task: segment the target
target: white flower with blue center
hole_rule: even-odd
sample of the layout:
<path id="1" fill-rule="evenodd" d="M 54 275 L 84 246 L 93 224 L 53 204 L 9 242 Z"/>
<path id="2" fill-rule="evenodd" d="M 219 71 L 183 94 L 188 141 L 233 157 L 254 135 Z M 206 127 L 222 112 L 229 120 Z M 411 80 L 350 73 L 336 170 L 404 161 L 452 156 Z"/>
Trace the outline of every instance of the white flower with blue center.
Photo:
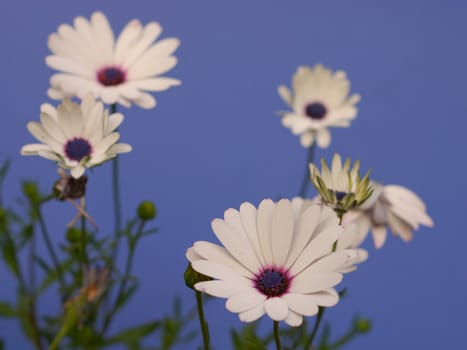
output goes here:
<path id="1" fill-rule="evenodd" d="M 336 215 L 330 208 L 318 205 L 311 205 L 305 208 L 299 200 L 291 201 L 284 199 L 276 203 L 269 199 L 261 201 L 258 208 L 247 202 L 242 204 L 239 211 L 234 209 L 225 210 L 224 219 L 215 219 L 212 223 L 212 229 L 224 247 L 208 242 L 198 241 L 186 252 L 194 270 L 214 280 L 195 283 L 196 289 L 214 296 L 227 299 L 226 307 L 230 312 L 238 313 L 240 320 L 251 323 L 266 314 L 275 321 L 283 321 L 292 326 L 300 326 L 304 316 L 312 316 L 316 314 L 319 306 L 334 306 L 340 298 L 334 288 L 343 278 L 342 273 L 347 271 L 356 263 L 362 260 L 361 251 L 348 249 L 332 252 L 332 248 L 343 232 Z"/>
<path id="2" fill-rule="evenodd" d="M 115 113 L 109 116 L 108 110 L 104 110 L 102 102 L 96 102 L 92 96 L 88 94 L 79 105 L 66 98 L 56 109 L 50 104 L 41 105 L 40 123 L 32 121 L 26 125 L 32 135 L 42 143 L 24 145 L 21 150 L 21 155 L 37 155 L 56 162 L 62 168 L 71 170 L 71 175 L 75 178 L 81 177 L 87 168 L 91 168 L 117 156 L 117 154 L 131 151 L 132 147 L 125 143 L 117 143 L 120 137 L 119 133 L 115 131 L 124 119 L 123 114 Z"/>
<path id="3" fill-rule="evenodd" d="M 118 103 L 127 107 L 134 103 L 139 106 L 147 109 L 155 107 L 157 101 L 149 92 L 162 91 L 181 84 L 180 80 L 160 76 L 174 67 L 177 63 L 177 58 L 173 54 L 181 42 L 176 38 L 167 38 L 156 42 L 163 29 L 158 22 L 151 22 L 144 26 L 136 19 L 128 22 L 116 40 L 112 29 L 105 15 L 100 12 L 94 12 L 89 20 L 82 17 L 75 18 L 73 26 L 66 24 L 60 25 L 57 32 L 50 35 L 47 43 L 53 55 L 46 57 L 46 65 L 61 72 L 52 76 L 50 80 L 51 87 L 48 92 L 49 97 L 56 99 L 62 99 L 69 96 L 75 96 L 82 98 L 89 93 L 109 104 Z"/>
<path id="4" fill-rule="evenodd" d="M 357 93 L 349 96 L 350 82 L 343 71 L 334 72 L 319 64 L 314 67 L 299 66 L 292 79 L 292 90 L 282 85 L 277 89 L 279 94 L 293 111 L 281 112 L 282 124 L 291 130 L 294 135 L 299 135 L 302 146 L 308 148 L 315 142 L 322 148 L 326 148 L 330 145 L 331 137 L 328 127 L 348 127 L 357 114 L 356 104 L 361 99 Z"/>

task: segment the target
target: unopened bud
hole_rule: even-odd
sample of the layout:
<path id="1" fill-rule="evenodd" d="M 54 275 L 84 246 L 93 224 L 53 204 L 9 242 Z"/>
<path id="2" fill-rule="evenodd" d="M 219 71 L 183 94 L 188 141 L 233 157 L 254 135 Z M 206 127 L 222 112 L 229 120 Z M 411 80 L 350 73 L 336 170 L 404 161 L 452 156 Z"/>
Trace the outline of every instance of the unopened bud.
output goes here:
<path id="1" fill-rule="evenodd" d="M 141 202 L 137 209 L 137 213 L 139 218 L 144 221 L 146 221 L 151 220 L 155 218 L 157 212 L 155 204 L 151 201 L 145 201 Z"/>

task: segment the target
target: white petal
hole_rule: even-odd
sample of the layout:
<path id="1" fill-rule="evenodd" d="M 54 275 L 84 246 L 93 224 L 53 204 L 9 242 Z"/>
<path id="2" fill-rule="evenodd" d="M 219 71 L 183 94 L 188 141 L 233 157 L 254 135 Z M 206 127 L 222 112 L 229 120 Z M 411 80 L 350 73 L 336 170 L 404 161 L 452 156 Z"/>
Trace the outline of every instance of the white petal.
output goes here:
<path id="1" fill-rule="evenodd" d="M 303 294 L 289 293 L 282 297 L 287 303 L 288 307 L 295 312 L 302 315 L 307 316 L 312 316 L 318 313 L 318 306 L 314 297 L 312 296 Z"/>
<path id="2" fill-rule="evenodd" d="M 310 132 L 303 133 L 300 138 L 300 142 L 303 147 L 308 148 L 313 144 L 314 140 L 314 132 L 310 131 Z"/>
<path id="3" fill-rule="evenodd" d="M 142 108 L 146 109 L 150 109 L 155 107 L 156 105 L 156 99 L 152 96 L 149 94 L 145 93 L 141 93 L 139 97 L 131 101 Z"/>
<path id="4" fill-rule="evenodd" d="M 278 93 L 283 100 L 290 106 L 292 105 L 292 94 L 290 90 L 290 89 L 283 85 L 282 85 L 278 87 Z"/>
<path id="5" fill-rule="evenodd" d="M 135 44 L 131 46 L 123 60 L 123 65 L 125 69 L 131 66 L 148 48 L 157 38 L 162 32 L 162 28 L 159 23 L 155 22 L 150 22 L 143 28 L 143 32 L 139 40 Z"/>
<path id="6" fill-rule="evenodd" d="M 322 148 L 326 148 L 330 145 L 331 137 L 329 130 L 327 128 L 323 128 L 319 130 L 318 130 L 316 135 L 317 141 L 318 146 Z"/>
<path id="7" fill-rule="evenodd" d="M 276 204 L 272 220 L 271 236 L 272 246 L 272 253 L 275 265 L 283 266 L 287 258 L 292 241 L 294 226 L 294 216 L 292 206 L 289 200 L 283 199 Z"/>
<path id="8" fill-rule="evenodd" d="M 270 318 L 276 321 L 280 321 L 285 319 L 287 316 L 289 310 L 286 302 L 279 297 L 268 298 L 264 303 L 264 307 L 266 312 Z"/>
<path id="9" fill-rule="evenodd" d="M 259 269 L 259 263 L 252 248 L 244 234 L 238 232 L 224 221 L 219 219 L 212 220 L 211 226 L 214 232 L 223 245 L 236 260 L 242 264 L 253 273 L 256 273 Z"/>
<path id="10" fill-rule="evenodd" d="M 209 294 L 216 297 L 224 298 L 228 298 L 234 295 L 239 293 L 243 293 L 252 289 L 242 284 L 236 283 L 228 281 L 218 280 L 213 280 L 211 281 L 200 282 L 195 284 L 195 289 L 202 292 Z"/>
<path id="11" fill-rule="evenodd" d="M 254 278 L 254 274 L 247 269 L 242 263 L 238 261 L 224 248 L 209 242 L 199 241 L 195 242 L 193 247 L 197 254 L 201 256 L 205 259 L 211 261 L 227 266 L 249 278 Z"/>
<path id="12" fill-rule="evenodd" d="M 317 305 L 327 307 L 331 307 L 337 304 L 339 300 L 339 295 L 336 291 L 336 290 L 331 288 L 331 289 L 324 290 L 311 294 L 309 294 L 310 297 L 314 299 Z"/>
<path id="13" fill-rule="evenodd" d="M 243 202 L 240 207 L 240 215 L 242 220 L 243 226 L 249 241 L 252 246 L 259 261 L 262 266 L 265 262 L 262 250 L 260 244 L 257 229 L 257 210 L 252 204 L 248 202 Z"/>
<path id="14" fill-rule="evenodd" d="M 285 323 L 292 327 L 296 327 L 300 326 L 303 322 L 303 317 L 289 309 L 287 316 L 284 320 Z"/>
<path id="15" fill-rule="evenodd" d="M 342 274 L 335 272 L 319 272 L 311 270 L 304 270 L 302 273 L 295 277 L 290 288 L 290 293 L 304 294 L 317 292 L 333 287 L 339 283 L 342 279 Z"/>
<path id="16" fill-rule="evenodd" d="M 84 174 L 85 168 L 83 166 L 79 165 L 71 169 L 71 175 L 76 179 L 80 177 Z"/>
<path id="17" fill-rule="evenodd" d="M 131 85 L 139 89 L 150 91 L 163 91 L 168 89 L 171 87 L 181 85 L 181 81 L 177 79 L 161 77 L 155 78 L 146 79 L 131 81 Z"/>
<path id="18" fill-rule="evenodd" d="M 197 271 L 207 276 L 229 282 L 238 284 L 239 286 L 250 287 L 252 282 L 246 278 L 238 272 L 224 265 L 214 262 L 203 260 L 200 260 L 192 262 L 192 267 Z"/>
<path id="19" fill-rule="evenodd" d="M 115 48 L 115 63 L 119 65 L 123 65 L 124 59 L 129 51 L 131 50 L 131 45 L 135 43 L 140 37 L 142 33 L 143 28 L 140 21 L 136 19 L 134 19 L 127 24 L 122 31 L 119 36 L 116 43 Z"/>
<path id="20" fill-rule="evenodd" d="M 257 215 L 257 228 L 260 245 L 262 250 L 265 261 L 269 265 L 274 263 L 272 253 L 271 231 L 272 219 L 275 207 L 275 203 L 270 199 L 266 199 L 261 202 L 258 208 Z"/>
<path id="21" fill-rule="evenodd" d="M 322 256 L 330 251 L 334 243 L 337 239 L 343 232 L 343 228 L 339 226 L 335 226 L 321 232 L 315 237 L 311 241 L 305 248 L 294 264 L 292 266 L 290 272 L 294 275 L 298 274 L 304 269 L 308 267 L 314 260 L 318 259 Z"/>
<path id="22" fill-rule="evenodd" d="M 244 322 L 251 322 L 255 321 L 261 317 L 262 316 L 263 316 L 266 311 L 265 310 L 264 304 L 261 304 L 256 307 L 244 312 L 240 313 L 239 314 L 239 319 Z"/>
<path id="23" fill-rule="evenodd" d="M 255 290 L 251 288 L 251 289 L 236 294 L 231 296 L 226 302 L 226 309 L 232 312 L 236 313 L 243 312 L 256 307 L 259 305 L 263 304 L 266 299 L 266 296 L 259 293 Z"/>
<path id="24" fill-rule="evenodd" d="M 286 267 L 290 267 L 296 260 L 308 243 L 317 225 L 320 218 L 321 213 L 321 209 L 319 205 L 311 205 L 299 218 L 296 224 L 294 240 L 293 239 L 292 245 L 289 256 L 285 265 Z"/>
<path id="25" fill-rule="evenodd" d="M 191 262 L 198 260 L 202 260 L 203 258 L 198 254 L 196 252 L 194 248 L 195 247 L 192 247 L 188 248 L 185 255 L 187 259 Z"/>
<path id="26" fill-rule="evenodd" d="M 386 240 L 387 235 L 387 231 L 385 226 L 375 226 L 372 228 L 372 232 L 374 243 L 374 245 L 376 249 L 380 249 L 384 244 Z"/>

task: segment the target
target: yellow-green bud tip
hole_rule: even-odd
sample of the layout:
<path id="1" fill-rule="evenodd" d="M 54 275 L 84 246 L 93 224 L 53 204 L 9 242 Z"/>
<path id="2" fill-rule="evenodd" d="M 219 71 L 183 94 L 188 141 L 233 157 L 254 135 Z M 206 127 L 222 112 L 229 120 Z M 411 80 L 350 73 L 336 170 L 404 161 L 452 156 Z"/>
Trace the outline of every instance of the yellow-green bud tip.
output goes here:
<path id="1" fill-rule="evenodd" d="M 371 321 L 367 319 L 357 319 L 355 323 L 355 328 L 358 332 L 362 333 L 366 333 L 370 331 L 371 329 Z"/>
<path id="2" fill-rule="evenodd" d="M 74 227 L 70 227 L 66 232 L 66 238 L 70 243 L 81 242 L 82 232 L 80 229 Z"/>
<path id="3" fill-rule="evenodd" d="M 156 207 L 154 203 L 150 201 L 144 201 L 142 202 L 141 202 L 137 209 L 137 213 L 139 218 L 144 221 L 155 219 L 157 211 Z"/>
<path id="4" fill-rule="evenodd" d="M 192 268 L 191 263 L 189 263 L 185 271 L 184 276 L 185 283 L 187 287 L 194 290 L 194 285 L 199 282 L 208 281 L 212 280 L 212 278 L 199 273 Z"/>

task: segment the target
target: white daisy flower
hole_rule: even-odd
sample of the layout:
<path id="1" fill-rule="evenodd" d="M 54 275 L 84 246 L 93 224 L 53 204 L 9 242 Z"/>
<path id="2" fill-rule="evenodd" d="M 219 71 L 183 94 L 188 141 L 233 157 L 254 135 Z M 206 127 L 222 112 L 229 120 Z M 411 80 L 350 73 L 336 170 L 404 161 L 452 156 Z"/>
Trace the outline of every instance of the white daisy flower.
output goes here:
<path id="1" fill-rule="evenodd" d="M 412 191 L 404 187 L 397 185 L 383 185 L 372 182 L 371 186 L 375 189 L 373 193 L 365 203 L 360 207 L 350 211 L 344 215 L 344 225 L 355 225 L 357 229 L 358 238 L 353 246 L 359 246 L 363 241 L 371 229 L 374 242 L 375 248 L 379 249 L 384 245 L 387 234 L 387 227 L 391 230 L 393 234 L 400 237 L 403 241 L 408 242 L 412 240 L 414 230 L 418 230 L 419 226 L 422 225 L 429 227 L 433 227 L 434 223 L 430 216 L 426 213 L 426 207 L 423 201 Z"/>
<path id="2" fill-rule="evenodd" d="M 136 19 L 129 22 L 124 28 L 116 40 L 112 29 L 105 15 L 100 12 L 94 12 L 89 21 L 81 16 L 74 19 L 74 26 L 66 24 L 59 26 L 58 31 L 49 36 L 48 45 L 53 54 L 46 58 L 46 65 L 61 72 L 53 75 L 50 80 L 51 87 L 48 91 L 49 98 L 58 99 L 71 96 L 82 98 L 89 93 L 109 104 L 119 103 L 127 107 L 134 103 L 140 107 L 149 109 L 155 107 L 156 99 L 146 91 L 162 91 L 181 84 L 180 80 L 159 76 L 174 67 L 178 60 L 172 55 L 181 42 L 176 38 L 168 38 L 155 43 L 162 31 L 160 24 L 156 22 L 151 22 L 144 26 Z"/>
<path id="3" fill-rule="evenodd" d="M 309 164 L 310 169 L 311 181 L 314 186 L 320 195 L 324 203 L 332 207 L 338 212 L 345 212 L 354 207 L 361 205 L 371 194 L 372 189 L 369 185 L 369 172 L 361 179 L 359 173 L 359 161 L 355 162 L 350 170 L 350 158 L 347 158 L 343 165 L 340 155 L 335 153 L 332 160 L 331 171 L 325 160 L 321 159 L 322 168 L 321 173 L 313 163 Z"/>
<path id="4" fill-rule="evenodd" d="M 266 314 L 273 320 L 286 322 L 289 326 L 299 326 L 303 320 L 303 316 L 314 316 L 318 311 L 318 306 L 334 306 L 340 297 L 334 288 L 342 279 L 342 273 L 361 259 L 359 251 L 353 249 L 330 252 L 336 240 L 341 236 L 343 229 L 338 224 L 337 218 L 331 209 L 317 205 L 310 205 L 307 209 L 296 200 L 292 201 L 284 199 L 276 203 L 269 199 L 262 201 L 257 209 L 248 202 L 242 204 L 239 211 L 232 209 L 225 210 L 224 219 L 215 219 L 212 223 L 212 229 L 224 247 L 203 241 L 196 242 L 187 252 L 187 257 L 196 271 L 215 280 L 195 283 L 195 289 L 217 297 L 226 298 L 226 307 L 230 312 L 238 313 L 240 320 L 251 323 Z"/>
<path id="5" fill-rule="evenodd" d="M 343 71 L 333 72 L 319 64 L 314 67 L 299 66 L 292 80 L 292 91 L 282 84 L 278 89 L 278 93 L 287 104 L 292 108 L 293 112 L 282 112 L 282 124 L 291 130 L 294 135 L 299 135 L 302 146 L 308 148 L 316 141 L 319 147 L 328 148 L 331 138 L 328 127 L 348 127 L 357 114 L 357 109 L 355 105 L 360 100 L 360 96 L 356 94 L 349 96 L 350 83 Z"/>
<path id="6" fill-rule="evenodd" d="M 24 145 L 21 150 L 21 155 L 38 155 L 57 162 L 60 167 L 71 170 L 71 174 L 75 179 L 82 176 L 86 168 L 90 168 L 113 158 L 118 154 L 131 151 L 132 147 L 124 143 L 116 143 L 121 135 L 115 131 L 122 122 L 124 118 L 122 114 L 116 113 L 109 116 L 108 110 L 104 110 L 102 102 L 96 102 L 92 96 L 88 94 L 79 105 L 66 98 L 56 109 L 50 104 L 41 104 L 41 122 L 30 122 L 26 125 L 31 134 L 42 143 Z"/>

